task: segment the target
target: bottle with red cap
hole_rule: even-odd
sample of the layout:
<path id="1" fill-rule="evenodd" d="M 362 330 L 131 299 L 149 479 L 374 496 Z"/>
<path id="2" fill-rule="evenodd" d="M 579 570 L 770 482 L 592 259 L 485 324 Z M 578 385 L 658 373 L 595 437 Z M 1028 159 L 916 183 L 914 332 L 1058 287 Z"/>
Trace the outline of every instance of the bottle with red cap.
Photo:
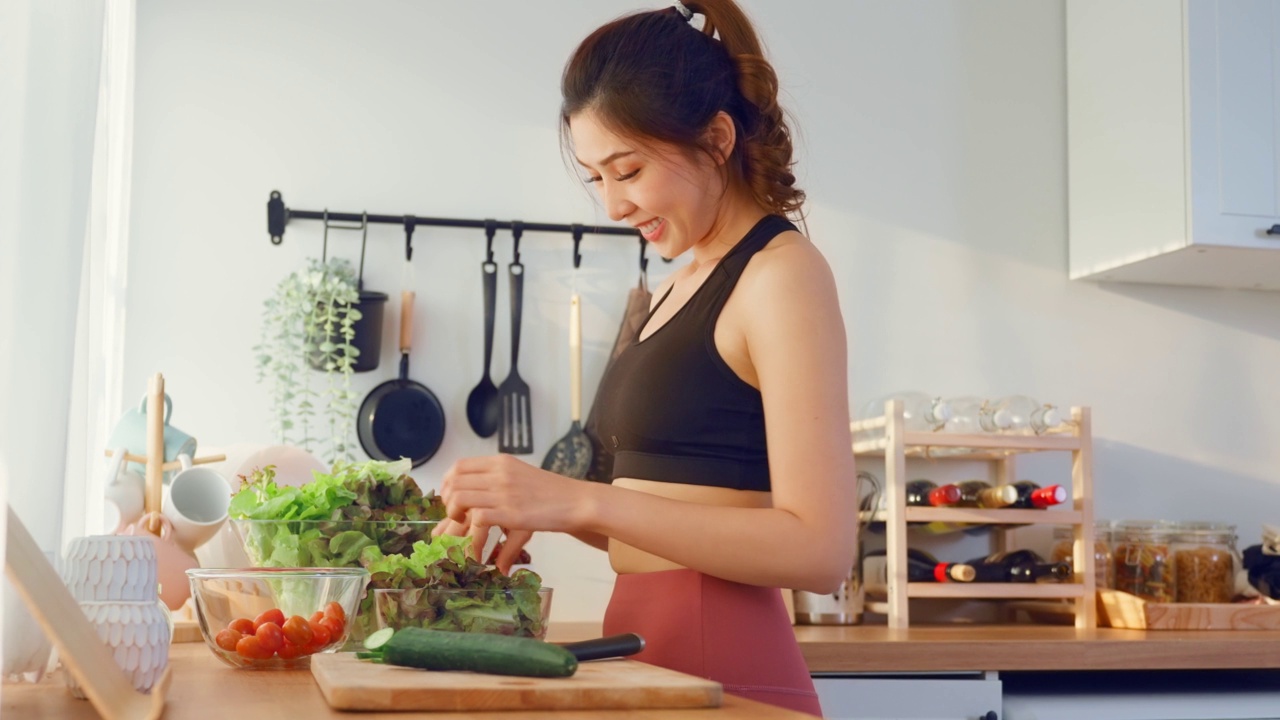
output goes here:
<path id="1" fill-rule="evenodd" d="M 1031 481 L 1023 480 L 1010 485 L 1016 490 L 1017 498 L 1009 507 L 1032 509 L 1043 509 L 1065 502 L 1069 495 L 1064 487 L 1056 484 L 1043 487 Z"/>
<path id="2" fill-rule="evenodd" d="M 967 564 L 942 562 L 927 552 L 913 548 L 908 548 L 906 561 L 908 582 L 972 582 L 976 576 L 974 568 Z M 888 579 L 887 558 L 884 549 L 868 552 L 862 561 L 862 575 L 866 591 L 881 596 L 887 593 Z"/>
<path id="3" fill-rule="evenodd" d="M 910 506 L 933 506 L 938 507 L 953 506 L 961 500 L 962 494 L 960 488 L 953 484 L 939 485 L 926 479 L 916 479 L 905 484 L 906 504 Z"/>

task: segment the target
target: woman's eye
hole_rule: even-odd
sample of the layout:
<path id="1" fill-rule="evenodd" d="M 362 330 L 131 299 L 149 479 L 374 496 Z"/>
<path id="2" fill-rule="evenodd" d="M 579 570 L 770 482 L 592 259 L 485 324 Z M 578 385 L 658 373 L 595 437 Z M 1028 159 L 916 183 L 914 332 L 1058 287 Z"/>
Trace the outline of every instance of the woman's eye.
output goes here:
<path id="1" fill-rule="evenodd" d="M 598 183 L 602 181 L 602 177 L 598 176 L 588 177 L 583 179 L 584 184 L 591 184 Z"/>
<path id="2" fill-rule="evenodd" d="M 634 177 L 638 174 L 639 170 L 634 171 L 621 175 L 615 178 L 617 181 L 621 182 L 632 179 Z"/>

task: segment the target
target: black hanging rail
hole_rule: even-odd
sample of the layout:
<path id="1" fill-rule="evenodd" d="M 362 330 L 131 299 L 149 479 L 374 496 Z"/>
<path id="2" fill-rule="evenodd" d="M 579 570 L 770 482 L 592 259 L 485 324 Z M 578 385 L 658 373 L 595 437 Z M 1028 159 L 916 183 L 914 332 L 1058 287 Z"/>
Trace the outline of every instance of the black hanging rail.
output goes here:
<path id="1" fill-rule="evenodd" d="M 625 236 L 638 238 L 643 245 L 644 241 L 638 230 L 626 227 L 526 222 L 423 217 L 414 215 L 391 215 L 304 210 L 291 209 L 286 206 L 279 191 L 271 191 L 267 206 L 268 214 L 268 231 L 273 245 L 281 245 L 287 222 L 295 219 L 324 220 L 331 222 L 378 223 L 402 225 L 406 231 L 406 257 L 410 259 L 412 252 L 410 241 L 415 226 L 429 226 L 484 229 L 488 228 L 509 230 L 521 227 L 524 231 L 561 232 L 572 235 L 574 242 L 574 266 L 579 267 L 581 259 L 580 243 L 584 234 Z"/>

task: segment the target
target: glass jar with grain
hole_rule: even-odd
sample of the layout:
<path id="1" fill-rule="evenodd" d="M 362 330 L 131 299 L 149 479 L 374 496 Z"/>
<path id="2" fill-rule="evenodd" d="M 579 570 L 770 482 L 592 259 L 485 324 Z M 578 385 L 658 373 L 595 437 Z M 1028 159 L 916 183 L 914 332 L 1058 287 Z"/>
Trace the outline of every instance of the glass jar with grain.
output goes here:
<path id="1" fill-rule="evenodd" d="M 1115 571 L 1113 559 L 1111 522 L 1106 520 L 1096 520 L 1094 527 L 1094 541 L 1093 546 L 1096 589 L 1113 588 L 1115 583 Z M 1073 562 L 1074 526 L 1055 526 L 1053 533 L 1054 542 L 1050 555 L 1051 562 Z"/>
<path id="2" fill-rule="evenodd" d="M 1178 527 L 1173 537 L 1171 548 L 1177 580 L 1176 601 L 1182 603 L 1230 603 L 1234 595 L 1234 578 L 1237 565 L 1236 537 L 1235 526 L 1215 523 L 1185 523 Z"/>
<path id="3" fill-rule="evenodd" d="M 1167 521 L 1140 520 L 1136 521 L 1120 521 L 1114 525 L 1113 563 L 1115 570 L 1115 589 L 1130 593 L 1151 602 L 1174 602 L 1176 598 L 1177 577 L 1170 546 L 1176 527 Z"/>

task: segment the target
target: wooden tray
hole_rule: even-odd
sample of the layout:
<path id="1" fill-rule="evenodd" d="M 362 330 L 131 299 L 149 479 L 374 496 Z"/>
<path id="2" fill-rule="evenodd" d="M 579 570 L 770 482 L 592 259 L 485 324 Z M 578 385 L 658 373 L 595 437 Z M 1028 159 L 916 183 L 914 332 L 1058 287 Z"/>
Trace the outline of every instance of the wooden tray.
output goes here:
<path id="1" fill-rule="evenodd" d="M 438 672 L 384 665 L 358 660 L 353 653 L 318 654 L 311 658 L 311 671 L 328 704 L 338 710 L 449 711 L 669 708 L 719 707 L 723 699 L 720 683 L 631 660 L 611 660 L 582 663 L 572 678 L 530 678 L 459 672 Z"/>
<path id="2" fill-rule="evenodd" d="M 1148 602 L 1134 595 L 1116 590 L 1098 590 L 1099 625 L 1125 629 L 1160 630 L 1280 630 L 1280 606 L 1267 604 L 1167 603 Z"/>

